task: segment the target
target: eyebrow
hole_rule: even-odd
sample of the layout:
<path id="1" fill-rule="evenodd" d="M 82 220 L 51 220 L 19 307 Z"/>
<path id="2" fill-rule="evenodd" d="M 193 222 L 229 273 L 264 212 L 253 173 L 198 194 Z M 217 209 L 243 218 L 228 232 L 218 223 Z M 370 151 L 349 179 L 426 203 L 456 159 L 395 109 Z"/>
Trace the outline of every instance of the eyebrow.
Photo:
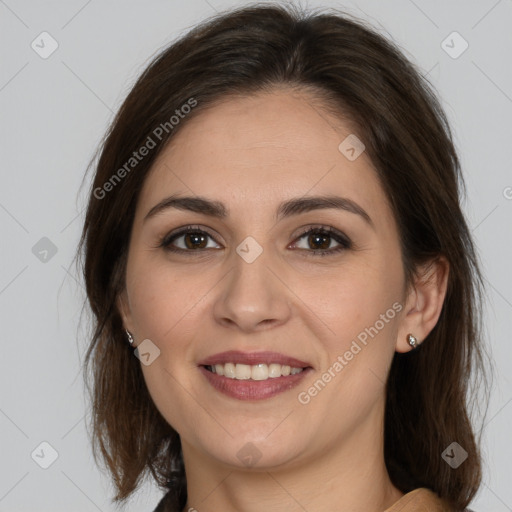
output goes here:
<path id="1" fill-rule="evenodd" d="M 276 220 L 278 221 L 291 216 L 322 209 L 334 209 L 343 210 L 358 215 L 374 229 L 374 224 L 367 212 L 359 205 L 351 199 L 333 195 L 325 196 L 312 196 L 296 198 L 282 202 L 278 207 L 276 214 Z M 188 211 L 205 215 L 220 219 L 226 219 L 229 215 L 229 211 L 223 203 L 218 201 L 212 200 L 199 196 L 171 196 L 164 199 L 150 209 L 144 218 L 144 222 L 150 218 L 155 216 L 171 208 Z"/>

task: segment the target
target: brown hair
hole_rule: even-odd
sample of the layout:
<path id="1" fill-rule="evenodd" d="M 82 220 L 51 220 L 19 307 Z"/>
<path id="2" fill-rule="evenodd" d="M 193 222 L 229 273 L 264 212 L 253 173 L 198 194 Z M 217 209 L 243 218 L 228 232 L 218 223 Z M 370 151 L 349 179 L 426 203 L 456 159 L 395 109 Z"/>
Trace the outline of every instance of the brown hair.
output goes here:
<path id="1" fill-rule="evenodd" d="M 126 500 L 149 470 L 160 486 L 171 489 L 174 509 L 181 510 L 186 504 L 186 482 L 179 436 L 155 408 L 144 381 L 139 363 L 127 341 L 116 301 L 124 286 L 126 255 L 139 191 L 158 154 L 186 122 L 208 106 L 234 95 L 246 95 L 283 86 L 310 91 L 329 109 L 355 123 L 397 219 L 407 283 L 411 283 L 418 265 L 445 256 L 450 266 L 448 289 L 439 322 L 417 350 L 404 354 L 395 353 L 386 387 L 385 436 L 385 461 L 393 484 L 405 493 L 422 486 L 432 489 L 459 511 L 469 504 L 481 483 L 481 459 L 468 408 L 469 400 L 487 380 L 481 336 L 480 315 L 482 280 L 471 236 L 458 200 L 463 180 L 447 120 L 429 83 L 392 43 L 350 16 L 336 12 L 303 12 L 296 8 L 265 4 L 247 6 L 210 18 L 160 53 L 141 75 L 122 105 L 103 141 L 91 190 L 80 246 L 88 300 L 94 316 L 94 332 L 85 358 L 86 382 L 93 403 L 92 428 L 94 458 L 99 450 L 115 482 L 117 502 Z M 469 453 L 465 463 L 453 470 L 440 455 L 455 440 Z M 144 158 L 134 162 L 129 159 L 150 137 L 155 145 Z M 198 105 L 176 123 L 168 122 L 191 99 Z M 469 378 L 480 376 L 480 381 L 472 389 Z M 92 364 L 92 391 L 86 380 Z"/>

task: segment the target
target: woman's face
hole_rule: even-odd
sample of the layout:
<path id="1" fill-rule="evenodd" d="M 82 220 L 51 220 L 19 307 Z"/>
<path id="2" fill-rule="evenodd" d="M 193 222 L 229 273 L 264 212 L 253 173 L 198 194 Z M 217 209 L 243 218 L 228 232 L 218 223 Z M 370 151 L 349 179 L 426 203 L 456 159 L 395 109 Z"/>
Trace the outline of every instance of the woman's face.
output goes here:
<path id="1" fill-rule="evenodd" d="M 382 188 L 365 152 L 353 142 L 350 126 L 322 110 L 312 97 L 277 88 L 274 92 L 226 101 L 202 112 L 185 124 L 156 162 L 141 191 L 134 222 L 127 265 L 126 292 L 121 302 L 125 326 L 134 334 L 136 346 L 144 340 L 142 372 L 156 407 L 181 436 L 185 453 L 237 467 L 290 467 L 317 456 L 357 446 L 357 439 L 381 438 L 387 373 L 395 350 L 404 351 L 405 283 L 396 224 Z M 204 366 L 208 361 L 221 365 L 215 374 Z M 286 365 L 305 369 L 289 376 Z M 208 208 L 197 199 L 214 203 L 216 208 Z M 190 233 L 173 236 L 190 225 Z M 316 198 L 336 199 L 330 205 Z M 183 201 L 171 205 L 169 197 Z"/>

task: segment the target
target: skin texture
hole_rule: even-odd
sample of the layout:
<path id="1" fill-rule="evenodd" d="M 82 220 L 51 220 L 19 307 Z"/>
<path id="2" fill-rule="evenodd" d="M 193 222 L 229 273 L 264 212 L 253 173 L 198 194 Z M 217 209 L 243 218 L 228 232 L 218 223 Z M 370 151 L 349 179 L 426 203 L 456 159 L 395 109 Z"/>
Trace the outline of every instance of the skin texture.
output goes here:
<path id="1" fill-rule="evenodd" d="M 448 269 L 444 260 L 430 269 L 429 276 L 406 289 L 396 222 L 371 163 L 364 152 L 351 162 L 337 148 L 351 131 L 349 124 L 324 111 L 310 94 L 282 88 L 244 98 L 231 98 L 204 111 L 185 125 L 157 160 L 140 194 L 130 243 L 125 291 L 118 301 L 125 325 L 138 343 L 148 338 L 160 349 L 160 356 L 149 366 L 140 365 L 155 406 L 181 436 L 189 491 L 188 506 L 203 511 L 343 510 L 373 512 L 383 511 L 404 495 L 390 482 L 383 456 L 383 423 L 386 378 L 395 351 L 408 352 L 407 333 L 413 333 L 421 343 L 437 322 L 445 294 Z M 314 369 L 298 387 L 262 401 L 242 401 L 219 394 L 198 370 L 198 361 L 224 350 L 276 351 L 308 362 Z M 364 329 L 374 325 L 397 302 L 401 309 L 307 405 L 296 397 L 319 379 Z M 346 197 L 360 205 L 372 219 L 373 227 L 356 213 L 326 208 L 275 221 L 278 203 L 296 197 L 331 194 Z M 206 197 L 224 203 L 230 214 L 225 219 L 169 208 L 143 221 L 150 209 L 171 194 Z M 169 253 L 157 245 L 168 233 L 191 224 L 211 233 L 202 247 L 182 254 Z M 299 229 L 322 226 L 342 231 L 352 242 L 352 247 L 327 256 L 316 256 L 319 244 L 332 249 L 340 244 L 328 236 L 315 245 Z M 236 253 L 237 246 L 249 235 L 264 249 L 261 255 L 249 264 Z M 262 456 L 249 469 L 236 455 L 250 441 Z M 174 240 L 174 246 L 185 248 L 186 236 Z"/>

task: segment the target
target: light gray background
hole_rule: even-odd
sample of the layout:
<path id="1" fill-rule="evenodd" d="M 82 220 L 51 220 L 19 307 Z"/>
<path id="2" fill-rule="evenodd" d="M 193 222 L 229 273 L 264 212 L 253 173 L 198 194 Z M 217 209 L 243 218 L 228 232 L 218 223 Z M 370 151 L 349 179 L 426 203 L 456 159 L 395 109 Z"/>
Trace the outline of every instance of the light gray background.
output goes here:
<path id="1" fill-rule="evenodd" d="M 0 422 L 1 436 L 0 511 L 115 511 L 109 502 L 112 490 L 106 477 L 94 466 L 84 424 L 90 409 L 84 399 L 81 370 L 84 348 L 77 329 L 84 293 L 72 262 L 82 223 L 85 194 L 78 192 L 85 169 L 110 120 L 134 81 L 155 53 L 200 20 L 216 11 L 245 3 L 215 0 L 171 1 L 37 1 L 0 0 L 1 69 L 0 74 L 1 142 L 0 221 L 1 231 L 0 301 L 2 341 Z M 419 0 L 362 0 L 355 2 L 311 2 L 307 5 L 340 7 L 372 23 L 395 40 L 430 79 L 439 92 L 454 129 L 468 188 L 468 201 L 463 204 L 480 252 L 488 288 L 485 316 L 487 337 L 496 363 L 497 376 L 485 429 L 485 482 L 472 508 L 478 511 L 512 511 L 511 461 L 512 383 L 510 378 L 512 315 L 511 229 L 512 205 L 512 131 L 509 126 L 512 113 L 512 0 L 433 1 Z M 125 509 L 131 511 L 151 511 L 161 496 L 154 485 L 147 483 Z M 48 59 L 42 59 L 30 46 L 43 30 L 49 32 L 60 46 Z M 467 50 L 455 60 L 444 51 L 440 43 L 455 30 L 470 44 Z M 58 452 L 58 459 L 47 469 L 40 468 L 30 455 L 44 440 Z M 58 252 L 43 263 L 31 250 L 42 237 L 50 238 Z"/>

